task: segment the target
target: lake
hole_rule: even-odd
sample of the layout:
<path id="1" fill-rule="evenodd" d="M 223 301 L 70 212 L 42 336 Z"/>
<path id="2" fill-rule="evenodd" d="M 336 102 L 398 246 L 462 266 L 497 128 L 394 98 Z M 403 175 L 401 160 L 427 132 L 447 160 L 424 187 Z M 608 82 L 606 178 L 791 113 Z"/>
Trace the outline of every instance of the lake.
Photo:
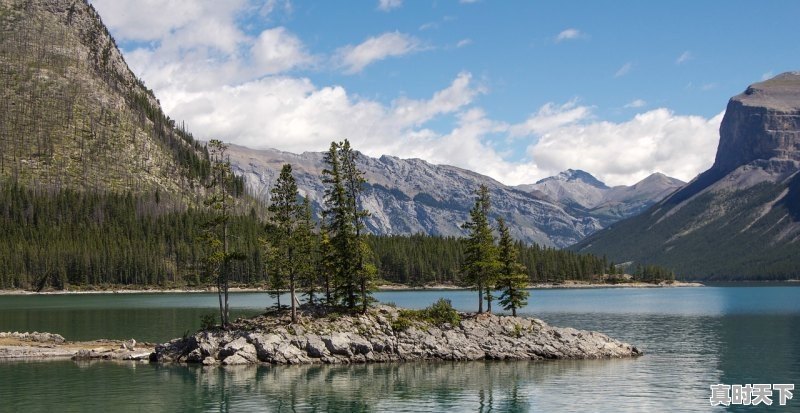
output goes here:
<path id="1" fill-rule="evenodd" d="M 637 359 L 579 361 L 422 363 L 340 366 L 262 366 L 214 368 L 99 362 L 45 361 L 0 362 L 0 411 L 213 411 L 597 411 L 620 412 L 663 411 L 711 411 L 709 384 L 793 383 L 800 390 L 800 287 L 768 284 L 690 288 L 633 288 L 533 290 L 529 304 L 520 314 L 540 318 L 553 325 L 600 331 L 638 346 L 646 355 Z M 157 294 L 0 296 L 0 331 L 46 331 L 60 333 L 70 340 L 110 338 L 160 342 L 198 329 L 201 315 L 216 311 L 216 294 Z M 468 291 L 376 292 L 377 300 L 420 309 L 442 297 L 449 298 L 459 310 L 475 310 L 476 292 Z M 266 293 L 236 293 L 230 297 L 237 316 L 253 315 L 274 302 Z M 800 393 L 785 406 L 772 405 L 772 411 L 800 412 Z M 730 411 L 763 411 L 762 406 L 730 406 Z"/>

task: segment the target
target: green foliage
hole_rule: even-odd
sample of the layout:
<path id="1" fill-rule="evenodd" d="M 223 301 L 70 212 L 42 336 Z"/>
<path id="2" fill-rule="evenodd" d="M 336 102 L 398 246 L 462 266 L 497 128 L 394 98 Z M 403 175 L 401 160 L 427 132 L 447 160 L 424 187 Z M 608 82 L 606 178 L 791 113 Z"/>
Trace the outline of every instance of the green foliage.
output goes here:
<path id="1" fill-rule="evenodd" d="M 201 320 L 200 326 L 201 330 L 209 330 L 213 329 L 217 326 L 217 322 L 216 315 L 213 313 L 203 314 L 200 318 Z"/>
<path id="2" fill-rule="evenodd" d="M 404 331 L 416 324 L 421 323 L 429 325 L 444 326 L 446 323 L 453 327 L 460 325 L 461 318 L 457 311 L 453 308 L 450 299 L 441 298 L 428 307 L 422 310 L 402 309 L 398 310 L 398 317 L 392 321 L 391 325 L 394 331 Z"/>
<path id="3" fill-rule="evenodd" d="M 460 316 L 456 310 L 454 309 L 450 300 L 443 298 L 439 298 L 436 302 L 422 311 L 423 316 L 428 321 L 438 325 L 450 324 L 452 326 L 458 326 L 461 320 Z"/>
<path id="4" fill-rule="evenodd" d="M 348 140 L 338 143 L 332 142 L 329 150 L 325 155 L 324 160 L 327 168 L 323 170 L 323 181 L 326 185 L 323 231 L 328 235 L 328 244 L 323 244 L 328 268 L 332 270 L 331 277 L 335 301 L 352 311 L 358 308 L 364 313 L 372 300 L 371 295 L 372 286 L 377 270 L 372 266 L 368 265 L 371 253 L 369 247 L 364 241 L 364 228 L 363 219 L 369 214 L 358 205 L 358 199 L 365 183 L 362 172 L 358 170 L 356 163 L 358 155 L 351 147 Z"/>
<path id="5" fill-rule="evenodd" d="M 267 260 L 272 287 L 278 297 L 277 303 L 280 308 L 280 291 L 288 285 L 290 293 L 290 304 L 293 323 L 296 322 L 296 286 L 301 279 L 306 282 L 310 300 L 313 301 L 315 258 L 314 253 L 313 237 L 314 225 L 310 215 L 310 205 L 308 199 L 298 202 L 298 191 L 290 164 L 285 164 L 275 185 L 271 190 L 271 203 L 268 209 L 270 213 L 269 218 L 271 226 L 271 242 L 265 242 Z"/>
<path id="6" fill-rule="evenodd" d="M 498 267 L 497 250 L 494 244 L 494 238 L 489 222 L 490 199 L 488 187 L 481 185 L 476 192 L 475 206 L 470 210 L 470 220 L 462 226 L 470 232 L 465 241 L 465 257 L 463 271 L 465 276 L 465 280 L 477 288 L 479 304 L 478 312 L 483 312 L 483 295 L 485 289 L 489 312 L 491 309 L 491 302 L 492 298 L 491 287 L 494 283 Z"/>
<path id="7" fill-rule="evenodd" d="M 192 208 L 182 209 L 164 202 L 156 203 L 154 193 L 139 195 L 72 191 L 68 189 L 46 191 L 30 189 L 13 182 L 0 182 L 0 253 L 0 288 L 61 288 L 108 285 L 197 286 L 203 283 L 199 276 L 203 267 L 204 246 L 198 242 L 203 224 L 212 219 L 208 212 Z M 230 216 L 230 230 L 238 236 L 231 239 L 231 248 L 246 252 L 247 259 L 230 263 L 231 282 L 250 284 L 263 281 L 262 263 L 259 255 L 258 241 L 261 225 L 252 216 Z"/>
<path id="8" fill-rule="evenodd" d="M 498 227 L 500 234 L 500 238 L 498 247 L 499 251 L 500 270 L 498 276 L 497 285 L 502 291 L 500 298 L 500 303 L 506 311 L 510 310 L 513 316 L 516 316 L 516 310 L 527 305 L 527 300 L 529 293 L 526 289 L 528 280 L 525 272 L 525 267 L 518 262 L 518 253 L 504 220 L 501 217 L 498 221 Z"/>

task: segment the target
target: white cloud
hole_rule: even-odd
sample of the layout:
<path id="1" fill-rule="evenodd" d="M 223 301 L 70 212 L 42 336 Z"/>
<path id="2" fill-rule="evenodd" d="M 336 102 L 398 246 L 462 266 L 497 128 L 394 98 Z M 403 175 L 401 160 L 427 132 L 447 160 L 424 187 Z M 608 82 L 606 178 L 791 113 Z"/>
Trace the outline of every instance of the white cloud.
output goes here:
<path id="1" fill-rule="evenodd" d="M 377 61 L 383 60 L 387 58 L 400 56 L 420 50 L 421 48 L 419 40 L 409 35 L 398 32 L 389 32 L 378 36 L 371 37 L 359 45 L 354 46 L 350 45 L 339 49 L 336 54 L 340 65 L 344 68 L 344 72 L 348 74 L 352 74 L 360 72 L 367 66 Z"/>
<path id="2" fill-rule="evenodd" d="M 647 105 L 647 102 L 641 99 L 636 99 L 628 103 L 623 106 L 625 108 L 641 108 Z"/>
<path id="3" fill-rule="evenodd" d="M 542 106 L 538 111 L 522 123 L 514 125 L 510 128 L 510 133 L 512 137 L 518 137 L 532 135 L 538 135 L 587 119 L 591 114 L 591 108 L 577 105 L 577 100 L 573 100 L 561 105 L 557 105 L 553 103 L 548 103 Z"/>
<path id="4" fill-rule="evenodd" d="M 577 29 L 573 28 L 569 28 L 560 32 L 556 37 L 555 41 L 558 43 L 566 40 L 570 40 L 577 39 L 583 37 L 583 33 Z"/>
<path id="5" fill-rule="evenodd" d="M 762 74 L 761 79 L 763 81 L 770 79 L 775 76 L 772 70 L 769 71 Z"/>
<path id="6" fill-rule="evenodd" d="M 325 150 L 331 141 L 348 137 L 357 149 L 374 156 L 385 154 L 420 158 L 470 169 L 509 184 L 530 183 L 568 168 L 584 168 L 611 184 L 629 184 L 656 170 L 687 180 L 712 163 L 720 116 L 710 119 L 676 115 L 665 109 L 656 109 L 619 123 L 596 121 L 591 107 L 575 101 L 545 104 L 523 122 L 512 125 L 489 117 L 476 101 L 486 90 L 467 72 L 459 73 L 451 82 L 425 98 L 398 97 L 387 104 L 356 96 L 339 85 L 316 85 L 309 79 L 289 76 L 290 70 L 312 66 L 322 58 L 310 54 L 300 39 L 284 27 L 273 27 L 250 36 L 237 23 L 236 18 L 246 12 L 269 14 L 281 9 L 289 12 L 291 3 L 278 0 L 257 6 L 246 0 L 216 1 L 93 0 L 117 39 L 138 41 L 142 48 L 125 51 L 125 59 L 156 93 L 170 117 L 184 121 L 199 139 L 217 138 L 251 147 L 271 147 L 296 152 Z M 364 43 L 340 49 L 334 59 L 347 73 L 356 73 L 377 61 L 422 50 L 419 39 L 395 31 L 368 39 Z M 527 146 L 525 159 L 510 162 L 508 149 L 496 147 L 505 135 L 507 144 Z M 451 125 L 436 122 L 446 116 L 457 120 Z M 629 72 L 633 63 L 627 63 L 620 71 Z"/>
<path id="7" fill-rule="evenodd" d="M 589 171 L 610 185 L 631 184 L 657 171 L 687 181 L 712 165 L 718 141 L 718 130 L 723 114 L 708 119 L 698 116 L 680 116 L 667 109 L 660 108 L 636 115 L 633 119 L 618 123 L 603 121 L 575 121 L 541 132 L 540 139 L 528 147 L 528 153 L 541 171 L 551 174 L 570 168 L 577 168 Z M 550 116 L 560 116 L 557 110 Z M 556 126 L 561 122 L 553 122 Z"/>
<path id="8" fill-rule="evenodd" d="M 685 51 L 676 59 L 675 63 L 679 65 L 685 63 L 693 58 L 693 57 L 690 51 Z"/>
<path id="9" fill-rule="evenodd" d="M 617 70 L 614 75 L 615 78 L 621 77 L 626 75 L 632 70 L 633 66 L 632 62 L 627 62 Z"/>
<path id="10" fill-rule="evenodd" d="M 264 30 L 255 41 L 251 50 L 254 62 L 260 74 L 275 74 L 284 72 L 295 67 L 311 63 L 313 59 L 310 55 L 305 52 L 305 48 L 302 42 L 294 35 L 290 33 L 282 27 L 272 29 Z"/>
<path id="11" fill-rule="evenodd" d="M 403 0 L 379 0 L 378 7 L 379 10 L 383 11 L 387 11 L 387 12 L 400 7 L 402 6 Z"/>
<path id="12" fill-rule="evenodd" d="M 469 45 L 472 44 L 472 40 L 468 38 L 466 38 L 461 40 L 456 44 L 456 45 L 457 48 L 461 48 Z"/>

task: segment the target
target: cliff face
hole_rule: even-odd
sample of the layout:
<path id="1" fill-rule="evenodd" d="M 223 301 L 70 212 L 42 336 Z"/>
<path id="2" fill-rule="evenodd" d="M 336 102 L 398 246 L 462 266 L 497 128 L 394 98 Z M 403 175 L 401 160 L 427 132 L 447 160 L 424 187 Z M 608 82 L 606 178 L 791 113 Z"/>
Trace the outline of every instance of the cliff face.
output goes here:
<path id="1" fill-rule="evenodd" d="M 743 93 L 734 97 L 730 100 L 720 128 L 720 142 L 714 166 L 712 168 L 722 173 L 728 173 L 741 166 L 756 161 L 772 160 L 767 168 L 776 172 L 784 172 L 797 169 L 797 162 L 800 162 L 800 72 L 790 72 L 751 86 Z"/>
<path id="2" fill-rule="evenodd" d="M 720 128 L 720 141 L 714 165 L 681 189 L 638 216 L 623 221 L 576 244 L 573 249 L 607 255 L 614 261 L 632 261 L 665 265 L 688 277 L 724 279 L 775 279 L 798 278 L 797 262 L 800 258 L 800 134 L 800 72 L 790 72 L 751 86 L 743 93 L 732 98 Z"/>

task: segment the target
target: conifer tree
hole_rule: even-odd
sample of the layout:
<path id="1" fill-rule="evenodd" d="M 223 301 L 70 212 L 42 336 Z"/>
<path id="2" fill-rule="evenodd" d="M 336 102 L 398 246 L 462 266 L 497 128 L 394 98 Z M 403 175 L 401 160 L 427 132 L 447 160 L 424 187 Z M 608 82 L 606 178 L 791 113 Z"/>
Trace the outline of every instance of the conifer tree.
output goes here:
<path id="1" fill-rule="evenodd" d="M 500 238 L 498 244 L 498 253 L 500 266 L 498 276 L 498 282 L 497 287 L 502 290 L 500 298 L 500 303 L 506 311 L 511 310 L 513 316 L 516 316 L 516 310 L 527 305 L 527 299 L 530 293 L 526 290 L 528 279 L 525 266 L 519 263 L 518 258 L 518 251 L 516 246 L 510 235 L 509 230 L 503 218 L 498 218 L 498 230 L 500 234 Z"/>
<path id="2" fill-rule="evenodd" d="M 494 242 L 494 238 L 489 222 L 490 199 L 488 187 L 481 185 L 476 192 L 476 198 L 474 206 L 470 211 L 470 220 L 462 226 L 470 232 L 466 240 L 464 266 L 463 270 L 466 280 L 478 289 L 478 312 L 483 313 L 483 298 L 484 290 L 490 291 L 498 267 L 497 252 Z"/>
<path id="3" fill-rule="evenodd" d="M 338 143 L 332 142 L 324 160 L 328 167 L 323 172 L 323 181 L 327 186 L 325 193 L 325 208 L 323 212 L 325 231 L 328 235 L 330 243 L 329 261 L 334 271 L 335 286 L 333 291 L 337 302 L 352 310 L 359 306 L 365 312 L 370 300 L 371 286 L 375 271 L 367 266 L 365 257 L 369 255 L 369 247 L 363 242 L 363 218 L 369 215 L 358 206 L 358 198 L 365 182 L 363 174 L 356 166 L 357 153 L 352 150 L 348 140 Z"/>
<path id="4" fill-rule="evenodd" d="M 229 222 L 233 213 L 234 199 L 231 193 L 234 179 L 229 158 L 226 153 L 227 145 L 217 139 L 211 139 L 208 144 L 212 166 L 209 187 L 209 196 L 204 202 L 209 209 L 211 217 L 209 221 L 205 223 L 202 236 L 205 242 L 206 248 L 205 262 L 208 275 L 214 280 L 217 288 L 220 310 L 220 318 L 223 328 L 227 328 L 229 324 L 229 292 L 230 265 L 232 261 L 244 259 L 243 254 L 232 250 L 230 244 Z"/>
<path id="5" fill-rule="evenodd" d="M 297 322 L 297 305 L 298 301 L 296 292 L 298 280 L 306 276 L 310 271 L 312 257 L 311 252 L 311 236 L 310 207 L 307 200 L 302 203 L 298 201 L 299 194 L 295 179 L 292 174 L 292 168 L 290 164 L 284 164 L 275 185 L 271 190 L 271 203 L 268 209 L 270 213 L 269 219 L 275 230 L 271 250 L 270 259 L 273 277 L 277 285 L 288 284 L 292 322 Z"/>

